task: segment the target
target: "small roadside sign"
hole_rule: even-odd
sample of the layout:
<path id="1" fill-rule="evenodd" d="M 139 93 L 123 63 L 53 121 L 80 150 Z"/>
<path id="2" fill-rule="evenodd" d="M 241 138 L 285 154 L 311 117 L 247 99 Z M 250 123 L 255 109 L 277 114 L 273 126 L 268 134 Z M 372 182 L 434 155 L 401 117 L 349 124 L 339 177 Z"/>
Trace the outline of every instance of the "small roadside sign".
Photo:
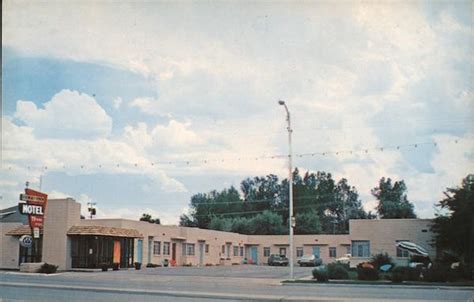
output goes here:
<path id="1" fill-rule="evenodd" d="M 20 245 L 26 248 L 28 248 L 32 246 L 33 240 L 31 236 L 29 235 L 24 235 L 20 237 L 19 242 L 20 240 Z"/>

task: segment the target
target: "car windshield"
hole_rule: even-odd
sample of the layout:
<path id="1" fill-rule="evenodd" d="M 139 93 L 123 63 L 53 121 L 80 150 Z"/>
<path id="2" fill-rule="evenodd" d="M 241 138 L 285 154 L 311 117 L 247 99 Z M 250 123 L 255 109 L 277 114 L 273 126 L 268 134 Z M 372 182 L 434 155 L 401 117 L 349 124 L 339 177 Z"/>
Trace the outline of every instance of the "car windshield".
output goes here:
<path id="1" fill-rule="evenodd" d="M 305 255 L 300 259 L 313 259 L 314 257 L 314 255 Z"/>

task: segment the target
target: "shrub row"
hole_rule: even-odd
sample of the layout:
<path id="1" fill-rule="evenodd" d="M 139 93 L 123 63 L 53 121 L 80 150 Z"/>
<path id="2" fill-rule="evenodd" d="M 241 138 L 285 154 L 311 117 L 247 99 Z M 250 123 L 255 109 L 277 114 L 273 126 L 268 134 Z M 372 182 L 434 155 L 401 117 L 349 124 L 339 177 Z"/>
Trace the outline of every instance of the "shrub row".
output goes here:
<path id="1" fill-rule="evenodd" d="M 58 266 L 52 264 L 44 263 L 40 268 L 38 272 L 40 273 L 51 274 L 56 272 L 58 267 Z"/>

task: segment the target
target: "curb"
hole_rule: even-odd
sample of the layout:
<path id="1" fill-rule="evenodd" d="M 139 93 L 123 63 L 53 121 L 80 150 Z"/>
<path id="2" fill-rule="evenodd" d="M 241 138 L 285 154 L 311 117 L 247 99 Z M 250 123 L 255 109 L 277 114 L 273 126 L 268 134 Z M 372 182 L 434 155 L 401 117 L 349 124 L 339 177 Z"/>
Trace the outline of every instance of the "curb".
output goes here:
<path id="1" fill-rule="evenodd" d="M 430 284 L 413 284 L 407 283 L 403 284 L 389 283 L 382 283 L 370 282 L 364 283 L 360 282 L 336 282 L 332 281 L 328 282 L 321 282 L 306 280 L 297 281 L 289 280 L 285 280 L 281 282 L 282 286 L 316 286 L 337 287 L 341 286 L 364 287 L 371 287 L 375 286 L 383 288 L 403 288 L 426 289 L 432 289 L 455 290 L 474 290 L 474 285 L 456 285 L 436 284 L 438 283 Z"/>

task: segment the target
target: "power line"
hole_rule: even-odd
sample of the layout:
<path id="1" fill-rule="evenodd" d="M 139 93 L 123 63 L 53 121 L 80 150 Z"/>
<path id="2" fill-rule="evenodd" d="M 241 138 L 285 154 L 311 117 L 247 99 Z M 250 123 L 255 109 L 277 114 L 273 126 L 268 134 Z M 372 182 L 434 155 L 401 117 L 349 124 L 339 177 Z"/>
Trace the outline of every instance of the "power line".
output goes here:
<path id="1" fill-rule="evenodd" d="M 285 211 L 285 212 L 289 210 L 288 206 L 283 208 L 273 209 L 268 209 L 249 211 L 232 212 L 224 213 L 217 213 L 199 214 L 190 215 L 193 217 L 200 217 L 219 216 L 226 216 L 230 215 L 231 216 L 235 215 L 252 214 L 261 213 L 265 211 L 274 212 Z M 315 205 L 295 206 L 294 209 L 298 209 L 315 208 L 322 204 L 313 204 Z M 187 215 L 186 213 L 183 214 Z"/>
<path id="2" fill-rule="evenodd" d="M 161 161 L 151 161 L 147 163 L 130 162 L 120 163 L 105 163 L 92 165 L 84 163 L 72 166 L 64 165 L 55 165 L 49 166 L 45 165 L 39 166 L 34 165 L 22 166 L 11 163 L 7 165 L 5 171 L 9 171 L 22 169 L 30 171 L 37 170 L 44 172 L 51 170 L 61 170 L 76 169 L 80 171 L 93 171 L 108 168 L 116 169 L 118 173 L 122 169 L 127 169 L 152 168 L 157 166 L 161 168 L 168 168 L 173 166 L 186 167 L 205 165 L 213 163 L 220 163 L 265 160 L 274 160 L 285 159 L 289 156 L 285 154 L 272 154 L 274 155 L 252 156 L 230 157 L 195 159 L 173 159 Z M 326 151 L 298 153 L 294 154 L 295 158 L 322 156 L 320 157 L 329 156 L 367 154 L 374 152 L 383 152 L 389 150 L 398 150 L 410 148 L 417 148 L 423 146 L 430 146 L 437 147 L 439 143 L 433 142 L 419 142 L 417 143 L 403 144 L 383 146 L 364 147 L 352 149 L 330 150 Z M 459 139 L 450 142 L 458 145 Z"/>

